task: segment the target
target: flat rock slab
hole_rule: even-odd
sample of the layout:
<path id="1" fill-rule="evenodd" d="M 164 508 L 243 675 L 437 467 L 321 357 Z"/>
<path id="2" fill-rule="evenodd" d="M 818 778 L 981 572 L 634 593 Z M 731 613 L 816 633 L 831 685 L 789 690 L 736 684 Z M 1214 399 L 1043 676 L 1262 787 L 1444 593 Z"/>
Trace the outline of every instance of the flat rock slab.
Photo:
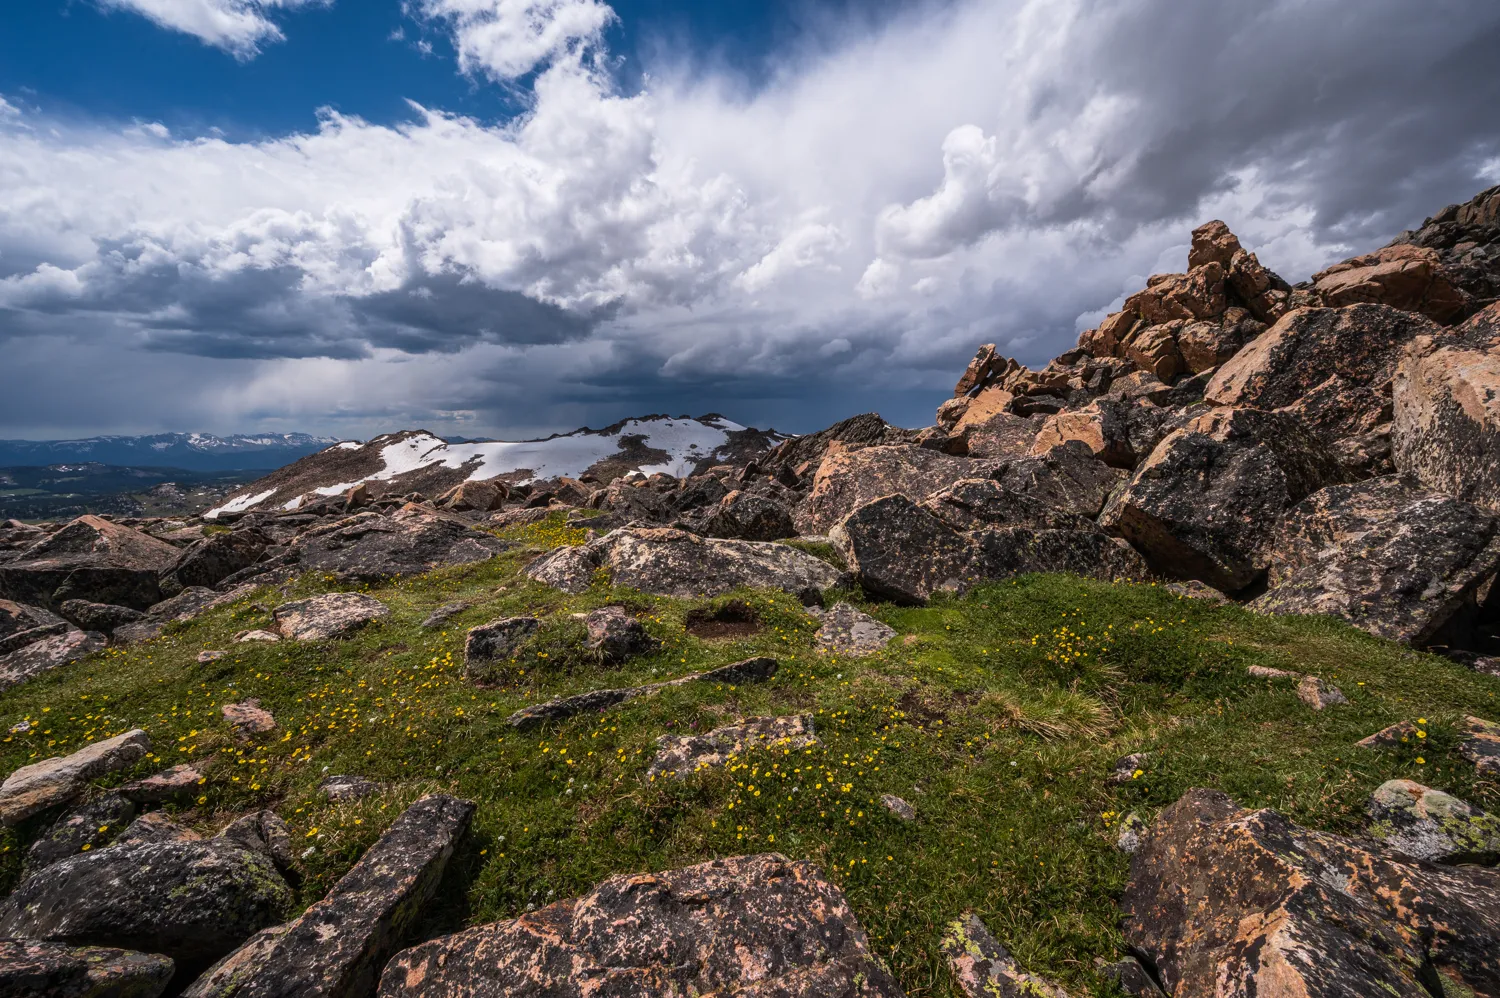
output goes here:
<path id="1" fill-rule="evenodd" d="M 583 593 L 593 583 L 596 572 L 603 571 L 616 586 L 627 586 L 650 594 L 686 598 L 718 596 L 740 587 L 780 589 L 809 602 L 823 590 L 839 584 L 845 575 L 832 565 L 791 546 L 778 543 L 704 538 L 688 532 L 669 528 L 621 528 L 581 546 L 560 548 L 532 562 L 525 572 L 535 580 L 570 593 Z"/>
<path id="2" fill-rule="evenodd" d="M 109 634 L 120 626 L 136 622 L 144 618 L 144 612 L 136 609 L 78 599 L 64 601 L 58 608 L 59 613 L 84 630 Z"/>
<path id="3" fill-rule="evenodd" d="M 880 798 L 881 805 L 889 812 L 903 822 L 914 822 L 918 816 L 912 806 L 901 797 L 890 794 L 883 794 Z"/>
<path id="4" fill-rule="evenodd" d="M 328 572 L 345 581 L 376 581 L 394 576 L 420 574 L 442 567 L 485 561 L 516 545 L 475 529 L 456 516 L 408 506 L 386 516 L 368 512 L 302 534 L 293 541 L 292 551 L 301 569 Z"/>
<path id="5" fill-rule="evenodd" d="M 165 956 L 101 947 L 75 947 L 49 942 L 0 939 L 0 994 L 12 998 L 156 998 L 165 991 L 174 973 L 174 963 Z"/>
<path id="6" fill-rule="evenodd" d="M 203 837 L 193 830 L 172 822 L 162 811 L 152 811 L 142 815 L 132 822 L 114 842 L 115 847 L 141 843 L 186 842 L 200 841 Z"/>
<path id="7" fill-rule="evenodd" d="M 801 998 L 898 998 L 903 993 L 870 949 L 867 938 L 840 891 L 808 863 L 767 854 L 728 858 L 664 873 L 614 875 L 580 898 L 557 903 L 510 921 L 474 928 L 399 952 L 384 971 L 378 994 L 383 998 L 486 998 L 530 994 L 572 998 L 603 994 L 681 998 L 712 994 L 766 998 L 795 995 Z"/>
<path id="8" fill-rule="evenodd" d="M 1393 849 L 1413 858 L 1436 863 L 1492 863 L 1500 859 L 1500 819 L 1446 793 L 1411 781 L 1398 779 L 1385 782 L 1373 793 L 1367 805 L 1370 835 Z"/>
<path id="9" fill-rule="evenodd" d="M 204 968 L 261 929 L 276 922 L 293 902 L 292 893 L 268 857 L 223 840 L 137 842 L 84 853 L 57 863 L 23 882 L 0 907 L 0 937 L 47 940 L 77 945 L 106 945 L 167 955 L 187 973 Z"/>
<path id="10" fill-rule="evenodd" d="M 258 699 L 252 699 L 245 702 L 232 704 L 226 704 L 221 707 L 221 713 L 233 730 L 238 741 L 247 742 L 262 734 L 275 730 L 277 725 L 274 716 L 268 711 L 262 708 Z"/>
<path id="11" fill-rule="evenodd" d="M 816 647 L 825 653 L 859 657 L 880 653 L 896 634 L 894 629 L 880 621 L 858 610 L 846 602 L 840 602 L 821 616 L 821 625 L 814 636 Z"/>
<path id="12" fill-rule="evenodd" d="M 375 598 L 359 593 L 331 593 L 325 595 L 283 604 L 273 611 L 276 629 L 282 637 L 293 640 L 311 641 L 344 637 L 371 622 L 388 617 L 391 613 L 388 607 Z"/>
<path id="13" fill-rule="evenodd" d="M 1409 743 L 1417 737 L 1418 727 L 1411 722 L 1403 720 L 1387 727 L 1355 743 L 1358 747 L 1374 749 L 1396 748 L 1401 744 Z"/>
<path id="14" fill-rule="evenodd" d="M 941 948 L 957 983 L 967 998 L 1067 998 L 1066 992 L 1045 979 L 1023 971 L 1003 945 L 999 943 L 977 916 L 971 912 L 949 925 L 941 941 Z"/>
<path id="15" fill-rule="evenodd" d="M 66 628 L 60 633 L 53 633 L 0 657 L 0 691 L 13 687 L 49 670 L 98 652 L 106 646 L 107 640 L 103 634 Z"/>
<path id="16" fill-rule="evenodd" d="M 159 574 L 177 558 L 179 549 L 144 533 L 89 514 L 78 518 L 25 550 L 19 559 L 0 566 L 0 596 L 23 603 L 50 607 L 72 598 L 144 609 L 160 599 Z"/>
<path id="17" fill-rule="evenodd" d="M 506 722 L 519 730 L 530 730 L 550 721 L 562 720 L 583 713 L 601 711 L 638 697 L 651 694 L 670 687 L 701 681 L 733 684 L 763 681 L 774 677 L 779 665 L 776 660 L 768 658 L 753 658 L 705 672 L 644 686 L 600 690 L 558 699 L 524 708 L 509 716 Z"/>
<path id="18" fill-rule="evenodd" d="M 1500 774 L 1500 724 L 1467 715 L 1462 722 L 1463 736 L 1459 746 L 1460 754 L 1474 764 L 1480 774 Z"/>
<path id="19" fill-rule="evenodd" d="M 91 744 L 68 756 L 49 758 L 16 770 L 0 786 L 0 821 L 11 826 L 52 806 L 63 803 L 80 793 L 90 779 L 134 765 L 150 751 L 150 738 L 144 730 L 136 729 L 115 737 Z"/>
<path id="20" fill-rule="evenodd" d="M 746 719 L 737 724 L 720 727 L 701 735 L 663 735 L 656 740 L 657 752 L 647 773 L 648 778 L 665 777 L 685 777 L 703 769 L 720 767 L 751 750 L 801 750 L 821 743 L 816 736 L 811 715 L 792 715 L 781 717 L 759 717 Z"/>
<path id="21" fill-rule="evenodd" d="M 1500 980 L 1500 880 L 1492 870 L 1424 864 L 1366 842 L 1299 827 L 1273 810 L 1244 811 L 1222 792 L 1193 789 L 1159 815 L 1132 858 L 1130 879 L 1121 901 L 1125 943 L 1154 965 L 1168 994 L 1178 995 L 1426 996 L 1424 980 L 1441 979 L 1444 994 L 1489 994 Z"/>
<path id="22" fill-rule="evenodd" d="M 348 775 L 332 775 L 319 782 L 318 789 L 332 802 L 344 802 L 358 800 L 383 790 L 382 784 L 361 777 Z"/>
<path id="23" fill-rule="evenodd" d="M 422 628 L 433 629 L 443 626 L 447 621 L 469 609 L 469 604 L 460 602 L 445 605 L 433 610 L 422 622 Z"/>
<path id="24" fill-rule="evenodd" d="M 139 804 L 163 803 L 194 791 L 204 782 L 209 766 L 207 761 L 195 764 L 185 763 L 174 766 L 164 771 L 118 787 L 118 792 Z"/>
<path id="25" fill-rule="evenodd" d="M 450 856 L 469 825 L 476 805 L 447 795 L 423 797 L 407 809 L 326 896 L 293 921 L 262 932 L 199 978 L 185 993 L 186 998 L 228 998 L 232 996 L 317 996 L 321 998 L 362 998 L 372 993 L 383 966 L 436 890 Z"/>

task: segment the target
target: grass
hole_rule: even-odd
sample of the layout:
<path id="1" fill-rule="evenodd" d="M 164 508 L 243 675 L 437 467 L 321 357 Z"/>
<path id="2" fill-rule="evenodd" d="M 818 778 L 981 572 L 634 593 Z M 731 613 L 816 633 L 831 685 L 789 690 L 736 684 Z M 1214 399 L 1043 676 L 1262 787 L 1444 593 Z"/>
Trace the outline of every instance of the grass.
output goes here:
<path id="1" fill-rule="evenodd" d="M 1456 755 L 1455 721 L 1467 712 L 1500 720 L 1500 681 L 1319 618 L 1267 618 L 1177 597 L 1162 588 L 1039 575 L 990 585 L 916 609 L 860 603 L 900 633 L 882 655 L 856 661 L 817 655 L 813 620 L 786 594 L 738 591 L 764 627 L 733 639 L 698 640 L 683 628 L 691 610 L 726 602 L 668 600 L 601 584 L 574 597 L 529 582 L 519 569 L 544 543 L 579 542 L 582 532 L 550 522 L 510 534 L 532 545 L 486 562 L 365 589 L 391 606 L 392 617 L 341 642 L 231 645 L 233 632 L 267 625 L 279 601 L 337 588 L 328 577 L 308 577 L 190 622 L 141 647 L 109 651 L 0 694 L 3 729 L 29 718 L 32 731 L 0 734 L 0 772 L 139 726 L 152 734 L 154 758 L 99 782 L 113 785 L 183 760 L 219 757 L 196 799 L 174 809 L 176 819 L 210 833 L 250 808 L 274 807 L 307 854 L 299 906 L 319 898 L 411 799 L 440 789 L 479 801 L 475 822 L 422 926 L 427 935 L 514 916 L 529 906 L 577 895 L 612 873 L 669 868 L 724 855 L 773 850 L 814 861 L 844 890 L 877 949 L 910 995 L 957 995 L 936 944 L 946 922 L 974 908 L 1027 969 L 1055 978 L 1074 995 L 1114 995 L 1093 964 L 1121 952 L 1116 903 L 1129 864 L 1113 846 L 1120 817 L 1134 810 L 1149 818 L 1192 786 L 1217 786 L 1248 806 L 1273 806 L 1306 825 L 1348 833 L 1361 828 L 1364 800 L 1380 782 L 1401 776 L 1442 788 L 1483 808 L 1500 809 L 1500 788 Z M 731 767 L 681 780 L 645 779 L 657 735 L 712 728 L 747 715 L 811 713 L 822 747 L 750 753 Z M 561 694 L 680 676 L 761 653 L 783 662 L 775 681 L 751 686 L 692 684 L 523 735 L 503 723 L 516 708 Z M 664 643 L 660 651 L 611 669 L 578 650 L 577 612 L 615 602 L 629 606 Z M 533 643 L 479 687 L 463 678 L 462 645 L 467 627 L 524 612 L 548 621 Z M 1291 681 L 1249 679 L 1252 663 L 1313 673 L 1337 684 L 1353 702 L 1318 714 L 1299 702 Z M 278 718 L 279 730 L 249 749 L 236 746 L 218 708 L 253 695 Z M 1360 750 L 1352 743 L 1390 723 L 1426 718 L 1428 740 L 1392 753 Z M 347 773 L 386 782 L 388 791 L 355 804 L 331 805 L 314 788 L 326 775 Z M 0 833 L 0 891 L 16 884 L 26 843 L 42 831 L 40 819 Z M 1144 774 L 1120 787 L 1104 782 L 1118 756 L 1149 751 Z M 437 631 L 419 625 L 434 607 L 461 600 L 473 605 Z M 909 800 L 919 821 L 904 825 L 878 804 L 883 792 Z M 199 650 L 229 649 L 224 659 L 199 665 Z"/>

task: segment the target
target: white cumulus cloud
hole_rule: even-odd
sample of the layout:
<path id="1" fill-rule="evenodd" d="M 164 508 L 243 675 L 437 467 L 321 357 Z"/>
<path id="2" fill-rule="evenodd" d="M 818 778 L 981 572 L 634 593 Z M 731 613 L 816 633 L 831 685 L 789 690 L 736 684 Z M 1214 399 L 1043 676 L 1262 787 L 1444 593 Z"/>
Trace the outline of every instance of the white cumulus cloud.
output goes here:
<path id="1" fill-rule="evenodd" d="M 129 11 L 142 15 L 162 27 L 192 35 L 209 45 L 222 49 L 241 59 L 253 58 L 265 43 L 284 40 L 284 35 L 268 15 L 272 9 L 331 4 L 334 0 L 97 0 L 103 7 Z"/>
<path id="2" fill-rule="evenodd" d="M 591 43 L 597 44 L 604 29 L 616 18 L 612 8 L 598 0 L 419 0 L 418 10 L 425 17 L 449 24 L 459 56 L 461 69 L 469 73 L 481 73 L 498 80 L 514 79 L 562 56 L 578 54 Z"/>

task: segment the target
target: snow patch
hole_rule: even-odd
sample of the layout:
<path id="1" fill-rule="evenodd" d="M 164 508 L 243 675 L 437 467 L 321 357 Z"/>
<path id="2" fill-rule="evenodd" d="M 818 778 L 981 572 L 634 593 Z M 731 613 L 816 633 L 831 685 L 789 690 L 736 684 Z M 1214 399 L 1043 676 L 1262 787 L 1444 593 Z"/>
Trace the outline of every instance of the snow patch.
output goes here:
<path id="1" fill-rule="evenodd" d="M 250 508 L 270 497 L 277 490 L 273 488 L 260 493 L 242 496 L 233 499 L 221 506 L 210 510 L 203 515 L 203 519 L 214 519 L 222 513 L 238 513 Z"/>

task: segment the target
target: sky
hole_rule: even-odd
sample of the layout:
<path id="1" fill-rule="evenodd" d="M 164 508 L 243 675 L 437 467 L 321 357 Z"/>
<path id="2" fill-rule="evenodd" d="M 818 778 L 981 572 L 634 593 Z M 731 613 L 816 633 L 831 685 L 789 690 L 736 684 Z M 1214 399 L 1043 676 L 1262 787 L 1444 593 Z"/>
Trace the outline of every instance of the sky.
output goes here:
<path id="1" fill-rule="evenodd" d="M 1222 217 L 1264 263 L 1294 283 L 1500 181 L 1500 8 L 1493 0 L 911 0 L 13 0 L 0 6 L 0 437 L 53 438 L 105 433 L 302 431 L 358 438 L 415 426 L 445 435 L 527 437 L 651 413 L 721 413 L 741 423 L 803 433 L 867 410 L 906 426 L 925 426 L 980 342 L 1039 367 L 1155 273 L 1183 270 L 1192 227 Z"/>

